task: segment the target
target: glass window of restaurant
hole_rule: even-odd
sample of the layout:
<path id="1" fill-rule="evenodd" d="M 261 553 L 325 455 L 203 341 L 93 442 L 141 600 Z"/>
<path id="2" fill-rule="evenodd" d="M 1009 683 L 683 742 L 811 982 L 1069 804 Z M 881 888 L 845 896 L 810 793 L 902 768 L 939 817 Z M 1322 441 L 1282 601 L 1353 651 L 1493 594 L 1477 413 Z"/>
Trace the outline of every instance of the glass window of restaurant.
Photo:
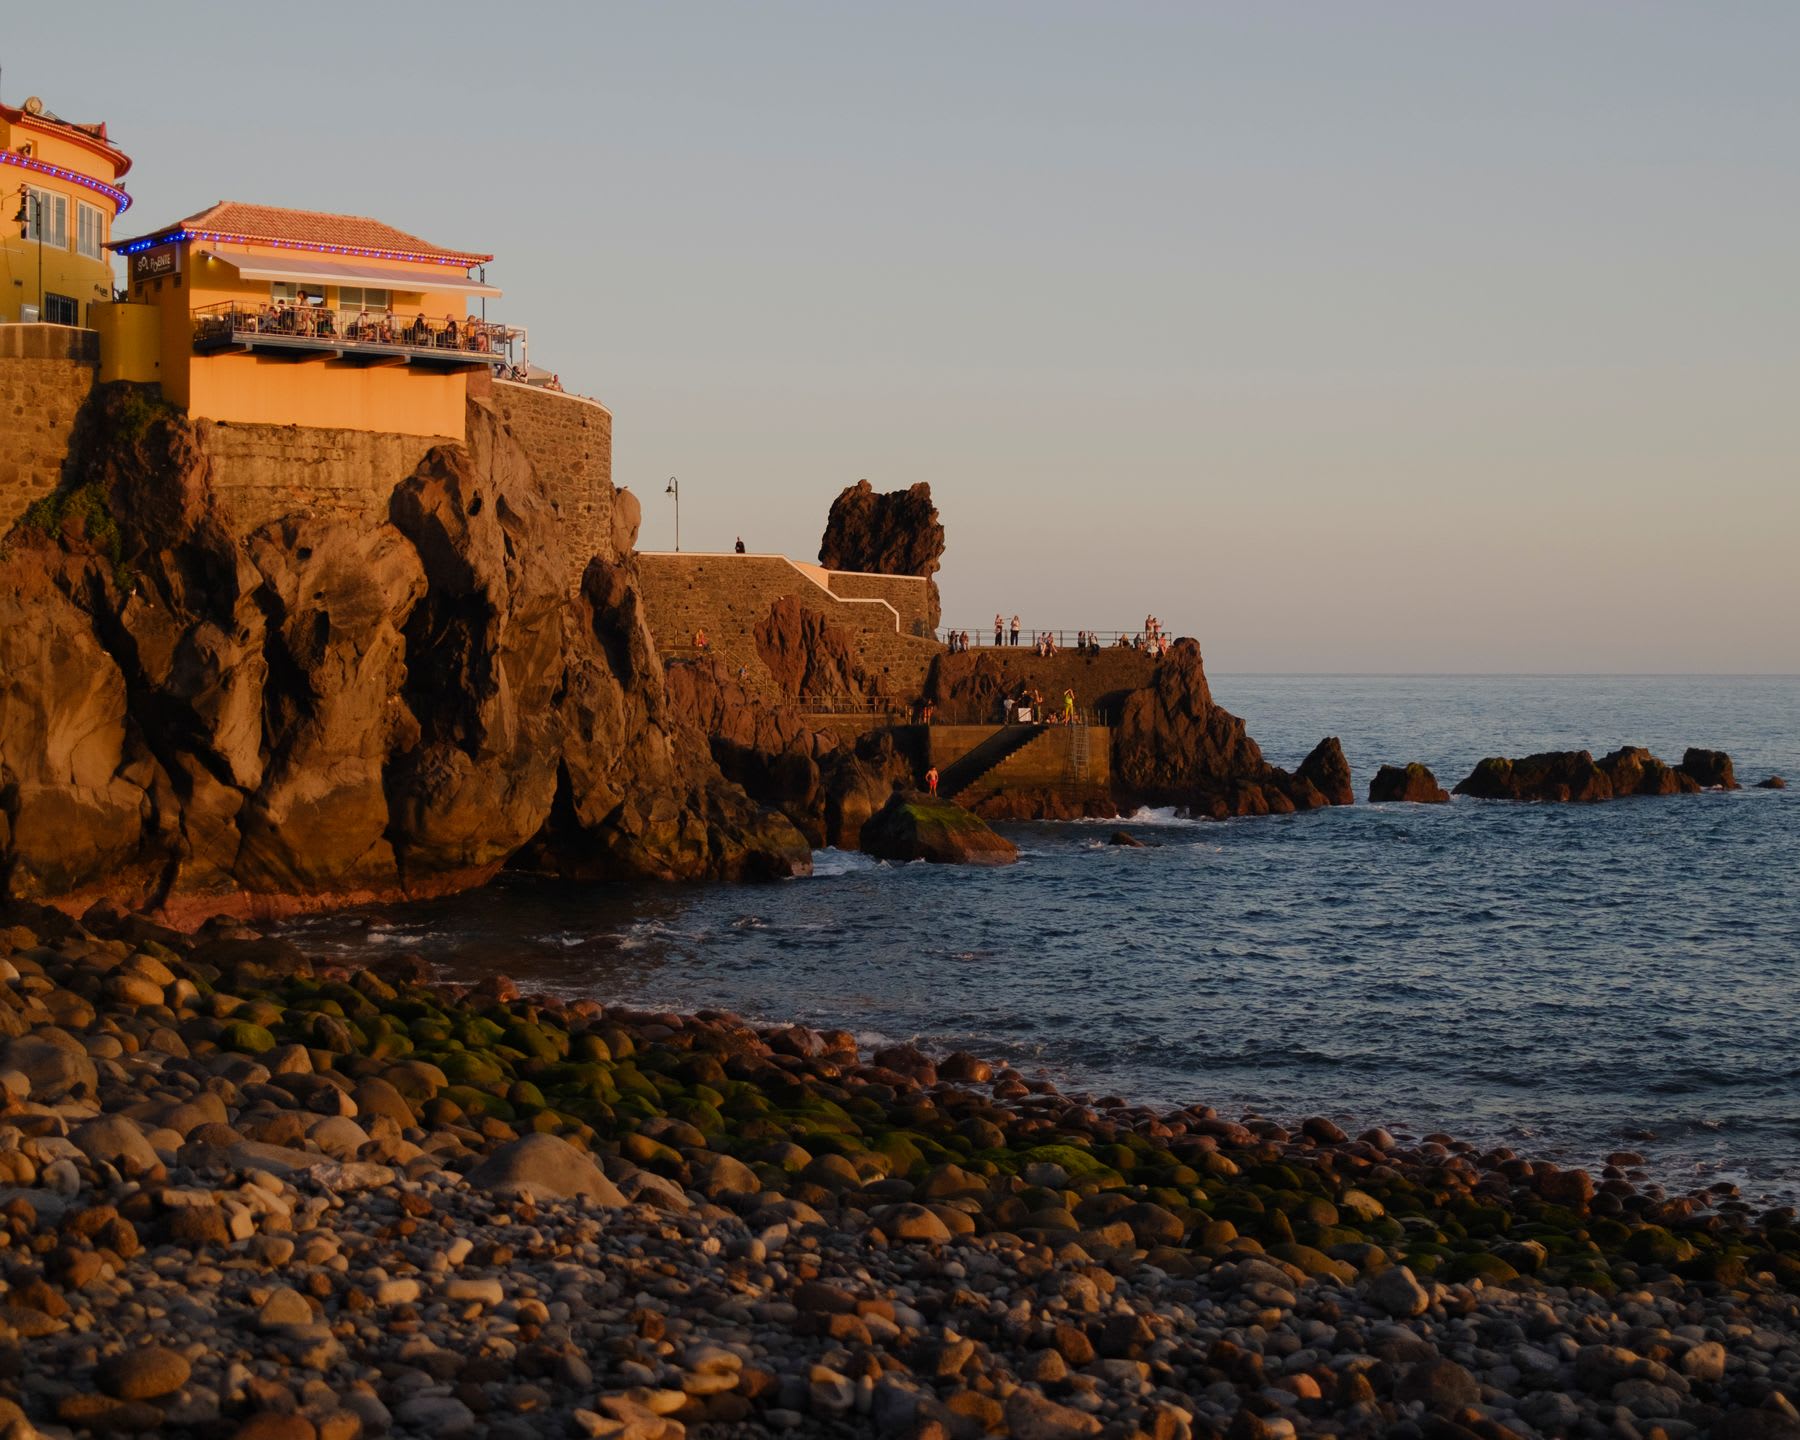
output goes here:
<path id="1" fill-rule="evenodd" d="M 392 292 L 384 288 L 339 287 L 339 308 L 348 311 L 366 311 L 376 315 L 392 308 Z"/>

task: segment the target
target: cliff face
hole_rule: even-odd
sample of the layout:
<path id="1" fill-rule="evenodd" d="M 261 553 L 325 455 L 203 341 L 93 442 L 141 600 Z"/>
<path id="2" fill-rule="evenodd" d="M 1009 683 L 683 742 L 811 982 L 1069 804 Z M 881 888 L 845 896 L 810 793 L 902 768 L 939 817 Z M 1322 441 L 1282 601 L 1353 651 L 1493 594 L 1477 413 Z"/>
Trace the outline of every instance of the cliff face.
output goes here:
<path id="1" fill-rule="evenodd" d="M 1197 642 L 1181 638 L 1156 666 L 1149 684 L 1126 697 L 1114 735 L 1114 787 L 1122 802 L 1177 806 L 1197 816 L 1215 818 L 1282 813 L 1353 803 L 1349 768 L 1336 738 L 1323 739 L 1293 774 L 1269 764 L 1239 718 L 1213 702 Z"/>
<path id="2" fill-rule="evenodd" d="M 467 445 L 438 447 L 395 483 L 386 523 L 360 525 L 298 513 L 243 530 L 212 502 L 210 454 L 185 421 L 123 388 L 98 391 L 74 436 L 64 489 L 9 535 L 0 560 L 0 868 L 8 895 L 74 901 L 100 891 L 182 917 L 228 910 L 257 915 L 376 897 L 423 896 L 482 882 L 516 854 L 571 875 L 752 878 L 791 873 L 808 863 L 804 837 L 721 775 L 701 735 L 667 709 L 659 664 L 639 610 L 627 504 L 570 597 L 565 538 L 543 477 L 485 403 L 471 402 Z"/>

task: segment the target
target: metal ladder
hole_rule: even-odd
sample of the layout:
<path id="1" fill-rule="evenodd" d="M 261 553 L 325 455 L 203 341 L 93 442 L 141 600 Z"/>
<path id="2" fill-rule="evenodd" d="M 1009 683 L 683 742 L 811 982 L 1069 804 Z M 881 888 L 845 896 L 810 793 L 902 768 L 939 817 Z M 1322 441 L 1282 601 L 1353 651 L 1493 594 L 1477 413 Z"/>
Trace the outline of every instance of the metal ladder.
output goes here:
<path id="1" fill-rule="evenodd" d="M 1089 746 L 1089 732 L 1086 724 L 1078 723 L 1070 728 L 1066 777 L 1069 781 L 1082 782 L 1087 781 L 1090 755 Z"/>

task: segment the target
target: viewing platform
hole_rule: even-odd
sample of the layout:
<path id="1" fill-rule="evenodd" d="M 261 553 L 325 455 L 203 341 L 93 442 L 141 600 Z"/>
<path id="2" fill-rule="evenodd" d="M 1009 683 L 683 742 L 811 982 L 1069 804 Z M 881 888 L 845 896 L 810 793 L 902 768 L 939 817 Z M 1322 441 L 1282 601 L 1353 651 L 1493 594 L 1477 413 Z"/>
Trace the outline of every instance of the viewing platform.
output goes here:
<path id="1" fill-rule="evenodd" d="M 422 315 L 404 322 L 388 314 L 379 316 L 321 306 L 283 306 L 232 301 L 205 306 L 192 311 L 194 353 L 208 356 L 233 350 L 294 359 L 323 357 L 367 365 L 402 364 L 445 370 L 489 368 L 511 365 L 511 348 L 519 332 L 511 327 L 475 319 L 431 321 Z"/>

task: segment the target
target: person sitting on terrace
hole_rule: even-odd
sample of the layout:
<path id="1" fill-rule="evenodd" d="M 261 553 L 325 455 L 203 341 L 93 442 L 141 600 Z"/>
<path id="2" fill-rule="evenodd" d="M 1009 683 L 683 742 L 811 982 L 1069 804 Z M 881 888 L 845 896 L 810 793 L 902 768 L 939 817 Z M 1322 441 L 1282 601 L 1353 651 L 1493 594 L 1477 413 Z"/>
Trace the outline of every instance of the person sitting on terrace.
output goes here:
<path id="1" fill-rule="evenodd" d="M 446 314 L 443 334 L 445 347 L 456 348 L 458 344 L 458 323 L 452 314 Z"/>
<path id="2" fill-rule="evenodd" d="M 428 322 L 422 311 L 417 314 L 411 327 L 410 340 L 413 345 L 421 347 L 430 345 L 431 340 Z"/>
<path id="3" fill-rule="evenodd" d="M 394 317 L 391 310 L 386 310 L 379 321 L 379 337 L 381 342 L 385 344 L 392 344 L 396 337 Z"/>

